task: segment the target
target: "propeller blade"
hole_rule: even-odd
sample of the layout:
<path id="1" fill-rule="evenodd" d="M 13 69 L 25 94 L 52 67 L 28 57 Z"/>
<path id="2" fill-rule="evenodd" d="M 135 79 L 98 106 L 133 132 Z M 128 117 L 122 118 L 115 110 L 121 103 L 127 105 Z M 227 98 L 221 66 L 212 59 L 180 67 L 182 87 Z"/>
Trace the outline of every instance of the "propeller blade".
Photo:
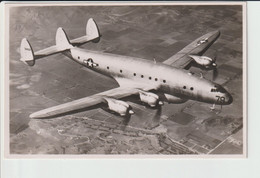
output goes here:
<path id="1" fill-rule="evenodd" d="M 213 58 L 212 57 L 212 62 L 215 63 L 217 58 L 217 56 L 215 54 Z"/>
<path id="2" fill-rule="evenodd" d="M 214 53 L 214 57 L 212 59 L 213 61 L 211 62 L 215 63 L 217 58 L 217 54 L 218 54 L 216 50 Z"/>
<path id="3" fill-rule="evenodd" d="M 212 80 L 215 81 L 215 80 L 218 76 L 218 69 L 215 67 L 214 66 L 213 72 L 213 76 Z"/>
<path id="4" fill-rule="evenodd" d="M 162 106 L 160 105 L 156 107 L 156 111 L 153 117 L 152 116 L 152 120 L 149 120 L 146 125 L 146 129 L 152 129 L 158 126 L 159 126 L 161 116 L 162 110 Z"/>
<path id="5" fill-rule="evenodd" d="M 213 76 L 212 80 L 215 81 L 215 80 L 218 76 L 218 71 L 216 62 L 217 58 L 217 51 L 215 51 L 214 58 L 211 60 L 213 60 L 212 63 L 213 72 Z"/>
<path id="6" fill-rule="evenodd" d="M 125 130 L 128 125 L 129 122 L 131 118 L 131 115 L 129 114 L 121 118 L 124 120 L 121 122 L 121 129 L 124 130 Z"/>
<path id="7" fill-rule="evenodd" d="M 162 105 L 159 105 L 156 107 L 157 109 L 154 115 L 152 120 L 154 121 L 152 122 L 159 123 L 161 117 L 162 111 Z"/>

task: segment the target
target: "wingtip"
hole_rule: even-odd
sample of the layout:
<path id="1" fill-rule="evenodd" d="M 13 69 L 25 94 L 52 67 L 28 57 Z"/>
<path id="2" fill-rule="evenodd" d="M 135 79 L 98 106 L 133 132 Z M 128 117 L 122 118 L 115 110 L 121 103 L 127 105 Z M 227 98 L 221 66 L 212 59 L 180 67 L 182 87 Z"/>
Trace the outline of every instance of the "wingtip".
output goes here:
<path id="1" fill-rule="evenodd" d="M 220 30 L 216 30 L 215 32 L 214 30 L 214 35 L 215 33 L 218 37 L 221 33 Z"/>
<path id="2" fill-rule="evenodd" d="M 33 113 L 29 115 L 29 118 L 34 119 L 36 119 L 35 114 L 36 113 Z"/>
<path id="3" fill-rule="evenodd" d="M 212 34 L 220 34 L 221 33 L 220 30 L 215 30 L 210 32 Z"/>
<path id="4" fill-rule="evenodd" d="M 45 114 L 40 111 L 36 112 L 35 112 L 29 115 L 30 118 L 33 119 L 38 119 L 42 118 L 47 117 L 46 114 Z"/>

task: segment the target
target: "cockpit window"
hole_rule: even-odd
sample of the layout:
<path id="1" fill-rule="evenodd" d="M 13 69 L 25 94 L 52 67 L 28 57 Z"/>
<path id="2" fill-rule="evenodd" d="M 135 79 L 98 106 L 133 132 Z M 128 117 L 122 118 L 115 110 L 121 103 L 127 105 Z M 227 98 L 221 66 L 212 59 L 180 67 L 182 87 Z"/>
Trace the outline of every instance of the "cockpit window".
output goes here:
<path id="1" fill-rule="evenodd" d="M 222 86 L 218 85 L 214 85 L 214 88 L 211 88 L 211 92 L 217 92 L 226 93 L 226 91 Z"/>

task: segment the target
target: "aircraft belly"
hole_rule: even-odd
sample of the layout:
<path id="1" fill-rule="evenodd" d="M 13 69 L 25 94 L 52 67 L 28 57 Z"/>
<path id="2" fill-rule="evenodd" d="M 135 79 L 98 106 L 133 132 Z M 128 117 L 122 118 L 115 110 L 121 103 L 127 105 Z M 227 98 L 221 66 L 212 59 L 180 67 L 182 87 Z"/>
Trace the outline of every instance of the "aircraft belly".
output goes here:
<path id="1" fill-rule="evenodd" d="M 176 87 L 170 87 L 169 85 L 165 86 L 167 85 L 163 86 L 161 86 L 160 89 L 160 91 L 166 94 L 172 95 L 178 97 L 182 98 L 186 96 L 181 90 Z"/>
<path id="2" fill-rule="evenodd" d="M 160 91 L 166 94 L 172 95 L 180 98 L 190 100 L 194 100 L 206 102 L 213 102 L 209 99 L 211 98 L 205 97 L 203 96 L 203 92 L 198 90 L 194 91 L 187 91 L 183 90 L 183 88 L 179 86 L 173 85 L 170 86 L 175 86 L 177 87 L 163 86 L 160 87 Z"/>

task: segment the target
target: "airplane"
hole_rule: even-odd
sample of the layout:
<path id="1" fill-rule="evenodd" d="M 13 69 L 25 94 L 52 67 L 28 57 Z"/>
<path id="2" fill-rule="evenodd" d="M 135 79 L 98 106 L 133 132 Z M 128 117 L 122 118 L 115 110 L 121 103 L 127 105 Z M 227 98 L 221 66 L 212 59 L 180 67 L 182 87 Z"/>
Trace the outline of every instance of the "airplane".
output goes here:
<path id="1" fill-rule="evenodd" d="M 233 99 L 230 93 L 220 85 L 204 78 L 196 75 L 188 70 L 189 65 L 193 62 L 205 68 L 215 69 L 217 65 L 214 60 L 206 56 L 202 56 L 211 45 L 217 40 L 220 35 L 220 31 L 216 31 L 210 32 L 200 37 L 185 47 L 180 51 L 168 59 L 162 62 L 157 62 L 140 58 L 119 55 L 88 50 L 78 47 L 88 42 L 98 43 L 101 37 L 97 24 L 91 17 L 86 24 L 86 35 L 72 40 L 69 40 L 63 28 L 59 27 L 56 33 L 56 44 L 52 46 L 36 52 L 34 52 L 29 42 L 26 38 L 22 39 L 20 49 L 21 56 L 20 60 L 29 66 L 33 66 L 38 59 L 58 53 L 61 53 L 91 70 L 112 78 L 120 85 L 116 88 L 59 105 L 42 110 L 31 114 L 29 117 L 33 119 L 50 118 L 68 114 L 97 107 L 100 104 L 105 104 L 109 110 L 122 116 L 132 115 L 134 112 L 129 104 L 122 99 L 134 95 L 139 96 L 140 101 L 152 107 L 161 106 L 165 102 L 178 104 L 191 100 L 217 105 L 228 105 L 232 103 Z"/>

